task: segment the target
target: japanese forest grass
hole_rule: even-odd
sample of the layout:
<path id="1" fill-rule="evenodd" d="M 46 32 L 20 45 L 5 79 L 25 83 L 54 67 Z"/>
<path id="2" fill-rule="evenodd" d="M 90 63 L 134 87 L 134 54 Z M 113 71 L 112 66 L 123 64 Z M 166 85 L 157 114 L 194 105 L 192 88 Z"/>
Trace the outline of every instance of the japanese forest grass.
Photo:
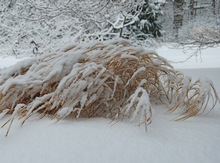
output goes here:
<path id="1" fill-rule="evenodd" d="M 182 73 L 175 71 L 168 61 L 153 51 L 149 51 L 141 47 L 136 47 L 125 40 L 120 39 L 111 41 L 74 44 L 52 53 L 25 60 L 5 69 L 0 70 L 0 118 L 6 117 L 8 119 L 1 127 L 8 125 L 8 130 L 7 135 L 13 122 L 14 118 L 20 118 L 22 124 L 33 115 L 37 115 L 41 118 L 47 116 L 59 120 L 70 116 L 74 118 L 106 117 L 115 120 L 121 120 L 129 118 L 131 122 L 140 125 L 142 124 L 146 126 L 152 122 L 152 103 L 167 105 L 167 112 L 179 111 L 178 120 L 183 120 L 202 113 L 209 111 L 215 107 L 216 103 L 220 101 L 213 84 L 209 79 L 192 81 L 190 77 L 185 77 Z"/>

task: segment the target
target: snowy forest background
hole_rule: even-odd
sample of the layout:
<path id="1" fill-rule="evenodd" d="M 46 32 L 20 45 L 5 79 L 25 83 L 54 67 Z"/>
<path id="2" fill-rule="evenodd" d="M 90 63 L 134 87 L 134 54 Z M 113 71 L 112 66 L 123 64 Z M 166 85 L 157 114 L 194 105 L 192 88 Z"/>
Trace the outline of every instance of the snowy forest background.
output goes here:
<path id="1" fill-rule="evenodd" d="M 162 42 L 177 42 L 181 44 L 193 44 L 200 47 L 207 46 L 213 46 L 220 43 L 220 0 L 79 0 L 0 0 L 0 41 L 1 47 L 0 55 L 14 55 L 18 57 L 27 56 L 32 56 L 50 52 L 74 42 L 78 42 L 94 40 L 108 40 L 117 37 L 121 37 L 129 40 L 136 44 L 149 47 L 156 46 Z"/>

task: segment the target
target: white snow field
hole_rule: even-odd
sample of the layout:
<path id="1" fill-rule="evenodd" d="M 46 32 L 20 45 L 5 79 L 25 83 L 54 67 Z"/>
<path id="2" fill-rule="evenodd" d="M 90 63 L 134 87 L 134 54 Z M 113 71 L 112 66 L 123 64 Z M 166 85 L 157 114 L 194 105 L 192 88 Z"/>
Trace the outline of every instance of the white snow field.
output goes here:
<path id="1" fill-rule="evenodd" d="M 20 127 L 20 121 L 16 119 L 13 124 L 8 137 L 4 137 L 8 127 L 0 128 L 0 163 L 87 163 L 167 163 L 220 163 L 220 105 L 218 104 L 215 109 L 211 111 L 208 115 L 202 115 L 191 118 L 184 121 L 173 121 L 177 114 L 169 114 L 165 113 L 166 109 L 162 106 L 154 106 L 154 115 L 152 123 L 148 127 L 148 131 L 145 133 L 144 126 L 138 127 L 125 121 L 115 123 L 108 119 L 103 118 L 81 119 L 76 120 L 68 119 L 62 120 L 58 123 L 46 118 L 40 120 L 36 117 L 32 117 L 26 122 L 24 126 Z M 175 68 L 196 79 L 202 76 L 209 78 L 213 81 L 219 94 L 220 94 L 220 47 L 216 48 L 210 48 L 203 51 L 201 56 L 192 58 L 183 63 L 173 64 Z M 181 49 L 170 49 L 166 47 L 162 47 L 157 50 L 159 54 L 171 61 L 176 62 L 184 60 L 192 54 L 189 52 L 184 54 Z M 12 58 L 0 58 L 0 68 L 6 67 L 14 64 L 18 60 Z M 6 119 L 1 119 L 0 124 L 3 125 Z"/>

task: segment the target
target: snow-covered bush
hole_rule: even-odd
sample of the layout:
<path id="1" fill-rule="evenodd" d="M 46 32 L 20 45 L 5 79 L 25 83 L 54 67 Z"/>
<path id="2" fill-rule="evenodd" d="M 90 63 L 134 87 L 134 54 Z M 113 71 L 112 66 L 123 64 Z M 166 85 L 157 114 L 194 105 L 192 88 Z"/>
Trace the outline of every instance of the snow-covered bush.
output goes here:
<path id="1" fill-rule="evenodd" d="M 73 0 L 65 0 L 19 0 L 13 1 L 3 0 L 0 6 L 0 40 L 1 48 L 0 55 L 14 55 L 18 57 L 32 55 L 32 56 L 50 52 L 59 47 L 73 42 L 77 42 L 95 40 L 107 40 L 115 37 L 119 37 L 119 32 L 112 32 L 112 26 L 108 23 L 118 21 L 118 16 L 122 14 L 126 14 L 142 0 L 136 1 L 137 2 L 129 1 L 124 2 L 122 1 L 98 0 L 83 1 Z"/>
<path id="2" fill-rule="evenodd" d="M 68 0 L 18 0 L 14 1 L 2 0 L 3 1 L 0 5 L 0 40 L 1 48 L 0 55 L 14 55 L 18 57 L 29 56 L 34 56 L 50 52 L 58 47 L 75 42 L 82 42 L 94 40 L 107 40 L 118 37 L 121 37 L 121 33 L 120 29 L 126 28 L 124 21 L 124 17 L 128 18 L 129 20 L 128 24 L 133 22 L 136 18 L 136 15 L 132 15 L 131 10 L 137 9 L 137 5 L 142 5 L 143 0 L 132 1 L 132 0 L 127 1 L 115 0 L 114 1 L 108 0 L 92 0 L 88 1 Z M 150 46 L 154 45 L 154 41 L 151 37 L 150 41 L 146 39 L 141 42 L 146 46 L 150 44 Z M 133 38 L 136 38 L 139 33 L 134 33 Z M 133 39 L 133 43 L 137 43 L 137 39 Z"/>
<path id="3" fill-rule="evenodd" d="M 88 118 L 93 117 L 107 117 L 115 120 L 122 119 L 129 117 L 131 122 L 147 126 L 152 121 L 152 102 L 167 104 L 170 113 L 178 109 L 182 110 L 179 119 L 185 119 L 204 112 L 210 99 L 213 99 L 213 107 L 219 99 L 211 82 L 207 80 L 199 80 L 193 83 L 190 78 L 174 70 L 167 60 L 161 57 L 154 52 L 139 47 L 135 47 L 125 40 L 113 40 L 111 41 L 73 44 L 58 51 L 23 61 L 9 68 L 4 69 L 0 71 L 0 117 L 10 114 L 9 119 L 3 126 L 9 124 L 9 129 L 15 117 L 22 118 L 22 124 L 32 115 L 37 114 L 41 117 L 48 115 L 59 120 L 69 116 L 76 118 L 84 117 Z"/>
<path id="4" fill-rule="evenodd" d="M 161 22 L 159 22 L 159 17 L 163 15 L 162 9 L 160 5 L 160 3 L 151 3 L 147 1 L 141 6 L 138 6 L 137 11 L 141 13 L 139 15 L 138 17 L 140 19 L 136 21 L 135 24 L 138 29 L 145 34 L 152 35 L 150 36 L 157 37 L 161 37 L 163 32 Z M 141 37 L 140 35 L 139 37 Z"/>
<path id="5" fill-rule="evenodd" d="M 213 16 L 215 15 L 207 17 L 208 16 L 198 16 L 194 19 L 186 23 L 179 31 L 179 42 L 182 44 L 186 44 L 197 45 L 201 47 L 211 46 L 218 45 L 220 42 L 220 17 L 218 16 Z"/>
<path id="6" fill-rule="evenodd" d="M 132 7 L 125 7 L 127 10 L 122 11 L 118 16 L 117 19 L 112 22 L 108 21 L 109 23 L 112 27 L 111 32 L 117 34 L 118 32 L 118 36 L 127 39 L 131 40 L 133 44 L 138 45 L 142 45 L 150 47 L 151 46 L 155 47 L 157 44 L 155 40 L 162 36 L 164 32 L 162 29 L 162 23 L 159 18 L 163 15 L 162 9 L 160 3 L 153 2 L 149 2 L 145 0 L 144 0 L 139 2 L 137 2 L 132 5 Z"/>

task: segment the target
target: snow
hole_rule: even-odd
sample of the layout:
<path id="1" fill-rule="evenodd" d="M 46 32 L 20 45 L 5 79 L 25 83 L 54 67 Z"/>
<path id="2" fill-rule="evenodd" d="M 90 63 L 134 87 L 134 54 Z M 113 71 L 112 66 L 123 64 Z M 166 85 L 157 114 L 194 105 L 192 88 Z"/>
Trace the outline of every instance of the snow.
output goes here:
<path id="1" fill-rule="evenodd" d="M 26 58 L 16 58 L 12 56 L 4 57 L 0 56 L 0 61 L 1 59 L 0 66 L 0 70 L 2 68 L 11 66 L 15 64 L 20 61 L 24 60 Z"/>
<path id="2" fill-rule="evenodd" d="M 173 68 L 179 69 L 206 68 L 219 68 L 220 66 L 220 61 L 219 57 L 220 47 L 208 48 L 205 49 L 200 52 L 195 53 L 196 50 L 199 50 L 197 49 L 190 49 L 176 48 L 173 46 L 169 44 L 170 45 L 162 46 L 157 49 L 158 54 L 162 56 L 168 60 L 172 62 L 170 63 L 175 67 Z"/>
<path id="3" fill-rule="evenodd" d="M 45 118 L 39 120 L 37 117 L 32 117 L 20 128 L 21 121 L 15 118 L 12 124 L 8 137 L 5 137 L 8 127 L 0 128 L 0 163 L 11 163 L 17 162 L 26 163 L 50 163 L 48 162 L 58 163 L 62 162 L 67 163 L 73 162 L 88 163 L 123 163 L 121 162 L 131 163 L 135 162 L 142 163 L 150 162 L 151 163 L 168 163 L 172 162 L 185 163 L 215 163 L 220 162 L 220 105 L 218 104 L 216 108 L 206 115 L 196 116 L 184 121 L 174 121 L 178 113 L 166 114 L 163 105 L 153 105 L 154 110 L 152 123 L 147 128 L 147 132 L 145 132 L 145 126 L 138 127 L 131 124 L 126 120 L 117 122 L 104 118 L 81 119 L 75 120 L 69 119 L 61 120 L 58 122 Z M 217 91 L 220 95 L 220 64 L 219 66 L 220 57 L 219 53 L 220 47 L 206 49 L 197 57 L 192 57 L 184 63 L 173 63 L 174 67 L 185 73 L 188 76 L 192 76 L 193 80 L 200 78 L 202 76 L 206 77 L 213 81 Z M 185 55 L 181 49 L 171 49 L 165 46 L 161 46 L 157 51 L 160 55 L 174 62 L 186 60 L 192 54 L 189 50 Z M 11 58 L 0 58 L 0 68 L 8 67 L 16 63 L 18 59 L 10 57 Z M 2 126 L 6 120 L 4 117 L 0 122 Z M 67 111 L 65 107 L 62 114 Z"/>

